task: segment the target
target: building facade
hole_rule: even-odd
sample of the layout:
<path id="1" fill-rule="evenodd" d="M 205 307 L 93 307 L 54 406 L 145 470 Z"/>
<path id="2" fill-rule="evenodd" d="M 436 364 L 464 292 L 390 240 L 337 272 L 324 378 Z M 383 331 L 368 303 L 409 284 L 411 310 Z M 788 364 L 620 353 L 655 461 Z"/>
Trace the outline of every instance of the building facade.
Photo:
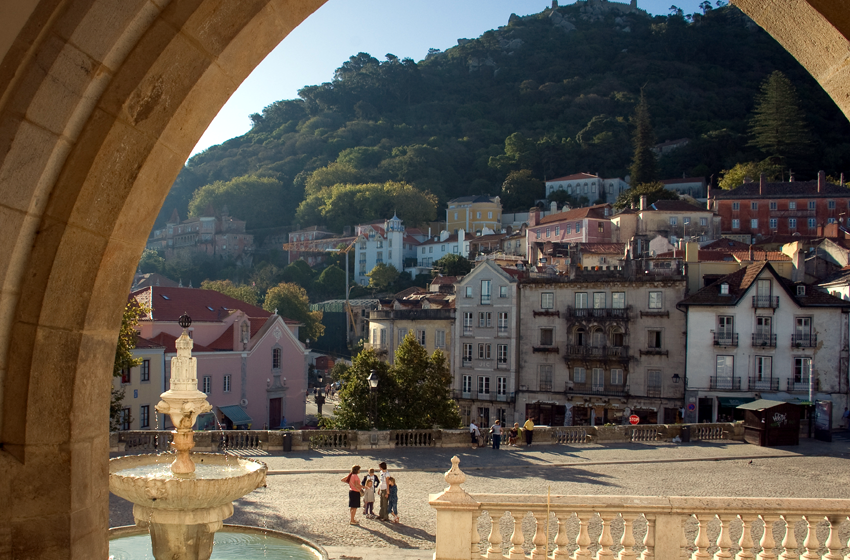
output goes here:
<path id="1" fill-rule="evenodd" d="M 659 276 L 650 271 L 633 274 L 628 270 L 612 271 L 573 271 L 570 276 L 532 277 L 520 283 L 520 312 L 519 387 L 516 403 L 517 415 L 535 416 L 537 423 L 553 425 L 594 425 L 627 423 L 630 415 L 637 415 L 642 423 L 672 423 L 680 421 L 684 386 L 684 316 L 675 306 L 685 296 L 686 282 L 682 276 Z"/>
<path id="2" fill-rule="evenodd" d="M 211 206 L 206 209 L 202 216 L 181 221 L 175 208 L 165 227 L 154 230 L 148 240 L 146 248 L 163 251 L 166 260 L 185 259 L 197 254 L 202 254 L 210 257 L 235 260 L 238 265 L 251 266 L 254 250 L 253 235 L 246 233 L 246 222 L 230 216 L 226 204 L 218 215 Z"/>
<path id="3" fill-rule="evenodd" d="M 833 425 L 838 426 L 847 401 L 848 385 L 848 335 L 847 320 L 850 304 L 809 285 L 792 282 L 778 275 L 769 262 L 759 262 L 725 276 L 682 301 L 679 306 L 687 311 L 687 371 L 686 422 L 719 421 L 736 418 L 735 406 L 759 398 L 798 403 L 808 401 L 810 384 L 816 399 L 833 401 Z"/>
<path id="4" fill-rule="evenodd" d="M 502 213 L 502 205 L 498 196 L 492 197 L 485 195 L 471 195 L 450 200 L 447 204 L 446 217 L 446 230 L 455 235 L 461 230 L 473 234 L 483 234 L 501 231 Z"/>
<path id="5" fill-rule="evenodd" d="M 124 371 L 120 377 L 113 378 L 113 389 L 124 389 L 119 427 L 123 430 L 138 430 L 155 429 L 159 426 L 163 426 L 163 415 L 158 415 L 154 407 L 159 402 L 161 394 L 166 391 L 164 346 L 150 340 L 137 336 L 136 346 L 132 353 L 134 359 L 142 360 L 139 365 Z"/>
<path id="6" fill-rule="evenodd" d="M 639 208 L 627 209 L 611 218 L 614 228 L 614 240 L 626 243 L 636 236 L 647 241 L 659 235 L 665 237 L 670 245 L 675 246 L 682 239 L 704 242 L 718 239 L 720 235 L 720 218 L 712 211 L 689 203 L 683 200 L 660 200 L 648 205 L 645 197 L 641 197 Z"/>
<path id="7" fill-rule="evenodd" d="M 516 417 L 514 404 L 517 387 L 518 339 L 517 278 L 492 262 L 485 260 L 478 263 L 473 270 L 456 284 L 456 315 L 454 349 L 452 360 L 453 393 L 458 401 L 464 424 L 474 419 L 481 426 L 489 426 L 498 418 L 503 424 L 521 420 Z"/>
<path id="8" fill-rule="evenodd" d="M 361 225 L 356 226 L 355 265 L 355 281 L 364 286 L 369 284 L 368 274 L 377 264 L 384 264 L 393 266 L 400 272 L 411 268 L 414 276 L 418 273 L 415 260 L 418 254 L 417 249 L 421 240 L 406 234 L 402 221 L 394 214 L 392 218 L 383 222 Z"/>
<path id="9" fill-rule="evenodd" d="M 434 237 L 423 242 L 416 248 L 417 254 L 417 266 L 421 269 L 426 270 L 431 268 L 435 262 L 448 255 L 455 254 L 469 259 L 470 251 L 470 241 L 467 237 L 464 229 L 460 229 L 455 233 L 450 233 L 446 230 L 440 232 L 439 236 Z"/>
<path id="10" fill-rule="evenodd" d="M 590 202 L 595 204 L 597 200 L 613 204 L 621 193 L 628 189 L 629 185 L 625 180 L 618 178 L 602 178 L 597 175 L 585 173 L 578 173 L 546 181 L 546 196 L 560 190 L 577 199 L 584 197 Z"/>
<path id="11" fill-rule="evenodd" d="M 541 218 L 539 211 L 533 210 L 530 214 L 529 223 L 526 232 L 526 255 L 530 265 L 534 265 L 546 261 L 541 261 L 547 252 L 547 246 L 569 243 L 609 243 L 612 239 L 612 224 L 610 218 L 613 213 L 612 208 L 608 203 L 584 208 L 569 210 Z"/>
<path id="12" fill-rule="evenodd" d="M 369 341 L 365 347 L 373 349 L 380 358 L 391 364 L 395 363 L 395 351 L 408 334 L 412 333 L 418 342 L 431 356 L 437 349 L 447 355 L 447 363 L 451 364 L 452 348 L 455 324 L 455 310 L 451 308 L 442 308 L 426 306 L 418 308 L 392 308 L 369 311 L 370 334 Z"/>

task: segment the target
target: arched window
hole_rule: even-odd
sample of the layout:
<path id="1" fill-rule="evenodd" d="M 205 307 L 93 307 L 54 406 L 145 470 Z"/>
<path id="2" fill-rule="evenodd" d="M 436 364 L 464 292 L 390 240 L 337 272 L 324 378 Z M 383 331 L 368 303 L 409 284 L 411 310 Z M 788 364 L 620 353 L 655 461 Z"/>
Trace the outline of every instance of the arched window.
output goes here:
<path id="1" fill-rule="evenodd" d="M 612 346 L 616 347 L 620 347 L 624 346 L 624 334 L 622 330 L 618 328 L 614 328 L 611 333 Z"/>
<path id="2" fill-rule="evenodd" d="M 273 361 L 272 365 L 273 369 L 280 369 L 281 365 L 281 348 L 273 348 L 272 355 Z"/>
<path id="3" fill-rule="evenodd" d="M 585 338 L 586 333 L 583 328 L 577 328 L 575 332 L 575 346 L 584 346 L 585 344 L 586 336 Z"/>

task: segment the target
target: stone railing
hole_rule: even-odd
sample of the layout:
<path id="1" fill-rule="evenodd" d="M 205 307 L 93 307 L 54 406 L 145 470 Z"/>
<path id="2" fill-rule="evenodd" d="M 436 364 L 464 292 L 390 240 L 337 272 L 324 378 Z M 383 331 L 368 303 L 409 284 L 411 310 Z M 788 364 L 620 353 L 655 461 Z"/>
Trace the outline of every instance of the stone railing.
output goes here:
<path id="1" fill-rule="evenodd" d="M 374 449 L 404 447 L 467 447 L 471 445 L 468 429 L 453 430 L 426 430 L 351 431 L 345 430 L 249 430 L 195 431 L 195 451 L 208 452 L 228 450 L 239 451 L 283 451 L 284 447 L 297 451 L 316 449 Z M 681 435 L 683 424 L 661 425 L 648 424 L 635 426 L 535 426 L 533 440 L 535 444 L 569 445 L 644 442 L 669 442 Z M 114 453 L 136 454 L 168 451 L 172 435 L 170 431 L 141 430 L 113 432 L 110 436 L 110 451 Z M 734 423 L 690 424 L 690 440 L 743 440 L 743 425 Z M 516 444 L 525 446 L 524 438 L 520 437 Z M 291 439 L 288 446 L 284 446 L 284 438 Z M 481 432 L 487 438 L 486 428 Z"/>
<path id="2" fill-rule="evenodd" d="M 605 560 L 622 559 L 660 560 L 741 559 L 844 559 L 847 552 L 846 521 L 850 512 L 850 500 L 719 497 L 588 496 L 481 494 L 468 494 L 460 487 L 467 477 L 458 468 L 459 459 L 455 456 L 445 477 L 450 486 L 443 493 L 430 495 L 429 503 L 437 511 L 435 560 L 475 559 Z M 523 523 L 530 514 L 532 523 Z"/>

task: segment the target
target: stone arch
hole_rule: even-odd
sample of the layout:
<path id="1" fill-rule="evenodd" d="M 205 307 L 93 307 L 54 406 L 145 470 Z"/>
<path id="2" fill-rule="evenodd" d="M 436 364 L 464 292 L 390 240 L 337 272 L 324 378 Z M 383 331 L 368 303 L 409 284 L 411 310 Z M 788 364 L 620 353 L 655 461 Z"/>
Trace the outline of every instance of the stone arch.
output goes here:
<path id="1" fill-rule="evenodd" d="M 4 7 L 0 48 L 0 226 L 7 248 L 0 257 L 0 446 L 0 495 L 9 499 L 0 513 L 0 556 L 8 550 L 12 558 L 106 558 L 108 518 L 107 469 L 108 434 L 105 416 L 117 328 L 137 261 L 164 198 L 191 149 L 226 100 L 255 67 L 295 27 L 325 0 L 120 0 L 20 0 Z"/>

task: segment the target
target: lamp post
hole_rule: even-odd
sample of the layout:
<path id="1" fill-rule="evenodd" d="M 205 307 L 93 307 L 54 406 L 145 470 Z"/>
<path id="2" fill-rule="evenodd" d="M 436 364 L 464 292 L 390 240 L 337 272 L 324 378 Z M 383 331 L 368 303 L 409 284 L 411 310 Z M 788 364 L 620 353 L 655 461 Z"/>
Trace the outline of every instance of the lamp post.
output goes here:
<path id="1" fill-rule="evenodd" d="M 320 373 L 318 377 L 319 386 L 317 389 L 317 393 L 315 399 L 317 406 L 317 412 L 318 416 L 322 416 L 322 407 L 325 402 L 325 398 L 323 394 L 321 385 L 323 378 Z"/>
<path id="2" fill-rule="evenodd" d="M 369 383 L 370 389 L 370 393 L 372 397 L 373 404 L 372 411 L 372 425 L 373 429 L 376 429 L 377 414 L 376 399 L 376 390 L 379 382 L 379 378 L 376 370 L 372 369 L 367 379 Z"/>

